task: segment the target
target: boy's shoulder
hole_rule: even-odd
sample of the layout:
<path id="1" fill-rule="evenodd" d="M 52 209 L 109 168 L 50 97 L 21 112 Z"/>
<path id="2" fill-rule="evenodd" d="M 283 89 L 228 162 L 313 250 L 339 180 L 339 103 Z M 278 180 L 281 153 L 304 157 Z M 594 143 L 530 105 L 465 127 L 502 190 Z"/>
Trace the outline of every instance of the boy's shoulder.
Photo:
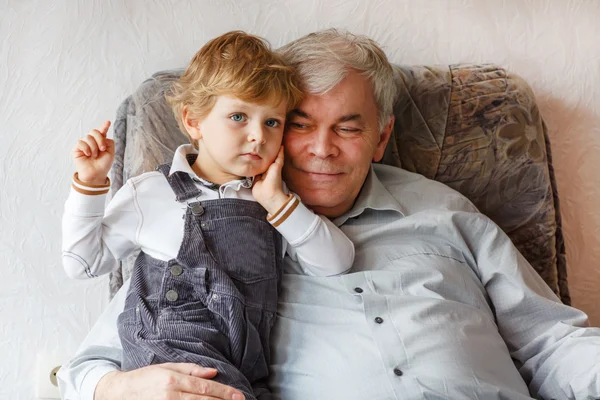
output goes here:
<path id="1" fill-rule="evenodd" d="M 139 193 L 142 192 L 154 191 L 154 189 L 164 190 L 165 187 L 170 187 L 167 180 L 163 174 L 159 171 L 150 171 L 130 178 L 127 180 L 126 184 Z"/>

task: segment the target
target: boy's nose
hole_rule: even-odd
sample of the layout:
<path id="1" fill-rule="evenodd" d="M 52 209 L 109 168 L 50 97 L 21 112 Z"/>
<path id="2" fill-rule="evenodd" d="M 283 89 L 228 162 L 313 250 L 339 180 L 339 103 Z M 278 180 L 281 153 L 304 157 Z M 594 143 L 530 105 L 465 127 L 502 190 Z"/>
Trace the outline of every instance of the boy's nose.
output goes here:
<path id="1" fill-rule="evenodd" d="M 261 123 L 261 125 L 259 126 L 254 126 L 250 127 L 250 131 L 248 137 L 248 141 L 252 142 L 255 141 L 259 143 L 260 144 L 264 144 L 266 141 L 266 137 L 264 128 Z"/>

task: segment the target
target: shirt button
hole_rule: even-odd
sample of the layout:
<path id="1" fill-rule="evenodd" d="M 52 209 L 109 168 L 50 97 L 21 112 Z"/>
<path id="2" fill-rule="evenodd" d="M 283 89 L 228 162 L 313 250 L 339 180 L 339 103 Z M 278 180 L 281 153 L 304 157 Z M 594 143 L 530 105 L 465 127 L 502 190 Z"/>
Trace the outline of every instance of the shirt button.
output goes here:
<path id="1" fill-rule="evenodd" d="M 179 276 L 182 274 L 183 270 L 183 269 L 180 265 L 176 264 L 172 266 L 170 271 L 173 276 Z"/>
<path id="2" fill-rule="evenodd" d="M 170 301 L 176 301 L 178 298 L 178 293 L 174 290 L 168 290 L 166 294 L 166 299 Z"/>
<path id="3" fill-rule="evenodd" d="M 354 291 L 357 293 L 362 293 L 363 291 L 363 289 L 359 287 L 355 287 L 357 288 L 354 288 Z"/>
<path id="4" fill-rule="evenodd" d="M 375 322 L 379 324 L 383 323 L 383 319 L 380 317 L 376 317 L 375 320 Z"/>
<path id="5" fill-rule="evenodd" d="M 394 368 L 394 370 L 393 371 L 396 376 L 402 376 L 403 374 L 403 372 L 398 368 Z"/>

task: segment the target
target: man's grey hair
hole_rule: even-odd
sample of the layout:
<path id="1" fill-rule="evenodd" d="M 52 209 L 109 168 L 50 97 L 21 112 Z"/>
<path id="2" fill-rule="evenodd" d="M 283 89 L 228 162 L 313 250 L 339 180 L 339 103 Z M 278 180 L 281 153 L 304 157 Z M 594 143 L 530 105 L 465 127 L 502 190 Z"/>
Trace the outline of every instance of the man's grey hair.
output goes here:
<path id="1" fill-rule="evenodd" d="M 328 29 L 304 36 L 282 47 L 278 51 L 298 72 L 301 88 L 307 93 L 315 95 L 322 95 L 331 90 L 345 78 L 350 71 L 356 70 L 371 81 L 378 111 L 380 133 L 393 115 L 393 107 L 397 94 L 397 88 L 394 80 L 393 69 L 382 49 L 372 40 L 365 36 L 355 35 L 347 31 L 332 29 Z"/>

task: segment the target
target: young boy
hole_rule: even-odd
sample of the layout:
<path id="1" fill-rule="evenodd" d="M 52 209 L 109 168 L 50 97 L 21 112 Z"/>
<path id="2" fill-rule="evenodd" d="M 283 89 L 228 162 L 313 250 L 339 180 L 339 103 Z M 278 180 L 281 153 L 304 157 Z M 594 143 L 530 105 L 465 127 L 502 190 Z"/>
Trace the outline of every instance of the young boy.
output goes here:
<path id="1" fill-rule="evenodd" d="M 302 95 L 294 80 L 294 73 L 262 39 L 240 32 L 230 32 L 207 43 L 195 56 L 167 98 L 183 131 L 188 135 L 191 145 L 183 145 L 176 150 L 172 163 L 159 166 L 157 170 L 130 179 L 116 194 L 105 210 L 105 198 L 109 188 L 107 174 L 114 158 L 114 143 L 106 137 L 110 122 L 81 139 L 72 151 L 76 169 L 63 220 L 63 263 L 68 275 L 75 278 L 90 278 L 116 270 L 118 261 L 139 250 L 124 311 L 119 318 L 119 331 L 124 350 L 123 371 L 164 362 L 192 362 L 218 370 L 216 380 L 241 390 L 248 399 L 271 399 L 266 383 L 269 363 L 269 336 L 277 307 L 278 286 L 285 253 L 300 263 L 307 274 L 325 276 L 342 274 L 352 266 L 355 251 L 352 242 L 326 218 L 316 215 L 285 189 L 281 177 L 283 161 L 282 138 L 286 113 L 297 106 Z"/>

